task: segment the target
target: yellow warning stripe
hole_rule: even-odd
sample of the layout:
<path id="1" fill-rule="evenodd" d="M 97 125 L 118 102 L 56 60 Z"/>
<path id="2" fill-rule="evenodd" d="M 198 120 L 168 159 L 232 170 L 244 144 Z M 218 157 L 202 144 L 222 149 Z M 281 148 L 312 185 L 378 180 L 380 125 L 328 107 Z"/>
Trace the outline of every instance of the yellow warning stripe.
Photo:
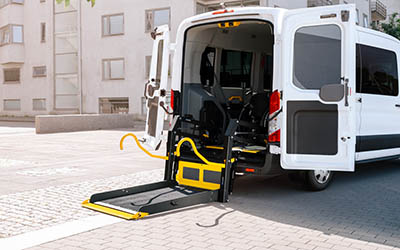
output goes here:
<path id="1" fill-rule="evenodd" d="M 204 146 L 209 149 L 214 149 L 223 150 L 224 148 L 225 147 L 213 146 Z"/>
<path id="2" fill-rule="evenodd" d="M 95 204 L 89 202 L 89 200 L 85 200 L 82 204 L 83 207 L 87 208 L 100 212 L 118 217 L 129 220 L 136 220 L 144 217 L 149 215 L 148 213 L 140 212 L 135 213 L 137 214 L 132 214 L 118 210 L 102 206 Z"/>

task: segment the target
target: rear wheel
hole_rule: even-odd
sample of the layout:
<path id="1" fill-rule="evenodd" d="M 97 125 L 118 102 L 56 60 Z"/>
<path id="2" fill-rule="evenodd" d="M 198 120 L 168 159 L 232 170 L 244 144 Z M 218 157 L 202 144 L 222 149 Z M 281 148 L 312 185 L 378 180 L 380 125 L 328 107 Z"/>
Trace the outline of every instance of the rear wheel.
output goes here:
<path id="1" fill-rule="evenodd" d="M 309 171 L 298 171 L 290 172 L 288 176 L 291 181 L 297 185 L 301 185 L 301 186 L 313 191 L 319 191 L 323 190 L 328 187 L 333 177 L 333 173 L 332 171 L 322 170 L 313 170 Z"/>
<path id="2" fill-rule="evenodd" d="M 306 171 L 305 176 L 305 183 L 307 187 L 308 188 L 314 191 L 319 191 L 323 190 L 328 187 L 331 181 L 333 176 L 333 172 L 328 170 L 313 170 L 309 171 Z"/>

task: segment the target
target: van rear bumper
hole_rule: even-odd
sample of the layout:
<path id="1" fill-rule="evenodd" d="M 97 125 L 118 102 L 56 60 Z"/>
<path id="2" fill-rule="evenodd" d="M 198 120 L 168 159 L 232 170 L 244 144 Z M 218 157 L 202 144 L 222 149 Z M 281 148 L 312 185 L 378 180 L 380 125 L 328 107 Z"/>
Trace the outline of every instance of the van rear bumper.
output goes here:
<path id="1" fill-rule="evenodd" d="M 264 165 L 261 167 L 248 166 L 245 164 L 240 164 L 240 163 L 235 166 L 235 172 L 256 175 L 260 175 L 264 176 L 269 175 L 278 175 L 283 173 L 284 171 L 281 166 L 280 163 L 280 155 L 272 154 L 267 154 L 266 157 Z"/>

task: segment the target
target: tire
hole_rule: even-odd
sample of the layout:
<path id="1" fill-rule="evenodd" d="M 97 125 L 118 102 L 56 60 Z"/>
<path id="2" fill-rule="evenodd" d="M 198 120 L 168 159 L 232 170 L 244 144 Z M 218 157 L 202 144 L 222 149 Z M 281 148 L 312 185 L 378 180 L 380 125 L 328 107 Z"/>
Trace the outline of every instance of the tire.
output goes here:
<path id="1" fill-rule="evenodd" d="M 327 188 L 331 182 L 331 181 L 333 177 L 333 173 L 332 171 L 320 170 L 313 170 L 309 171 L 306 171 L 304 177 L 305 184 L 308 189 L 314 191 L 321 191 Z"/>

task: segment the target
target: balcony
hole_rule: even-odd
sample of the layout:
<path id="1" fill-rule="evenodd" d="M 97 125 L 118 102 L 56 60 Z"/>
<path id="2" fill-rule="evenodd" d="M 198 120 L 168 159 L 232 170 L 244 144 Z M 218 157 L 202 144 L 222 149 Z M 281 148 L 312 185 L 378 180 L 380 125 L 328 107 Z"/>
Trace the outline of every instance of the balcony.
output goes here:
<path id="1" fill-rule="evenodd" d="M 5 64 L 20 64 L 24 63 L 24 60 L 25 52 L 23 44 L 7 44 L 9 45 L 1 46 L 0 49 L 0 65 Z"/>
<path id="2" fill-rule="evenodd" d="M 0 8 L 0 27 L 4 27 L 3 26 L 11 23 L 18 24 L 22 24 L 24 21 L 24 5 L 20 4 L 9 4 Z"/>
<path id="3" fill-rule="evenodd" d="M 386 20 L 387 16 L 387 7 L 381 2 L 377 0 L 375 1 L 371 1 L 371 17 L 372 21 L 381 21 Z"/>
<path id="4" fill-rule="evenodd" d="M 332 5 L 333 3 L 333 1 L 331 0 L 308 0 L 307 5 L 309 7 L 316 7 L 321 6 Z"/>

